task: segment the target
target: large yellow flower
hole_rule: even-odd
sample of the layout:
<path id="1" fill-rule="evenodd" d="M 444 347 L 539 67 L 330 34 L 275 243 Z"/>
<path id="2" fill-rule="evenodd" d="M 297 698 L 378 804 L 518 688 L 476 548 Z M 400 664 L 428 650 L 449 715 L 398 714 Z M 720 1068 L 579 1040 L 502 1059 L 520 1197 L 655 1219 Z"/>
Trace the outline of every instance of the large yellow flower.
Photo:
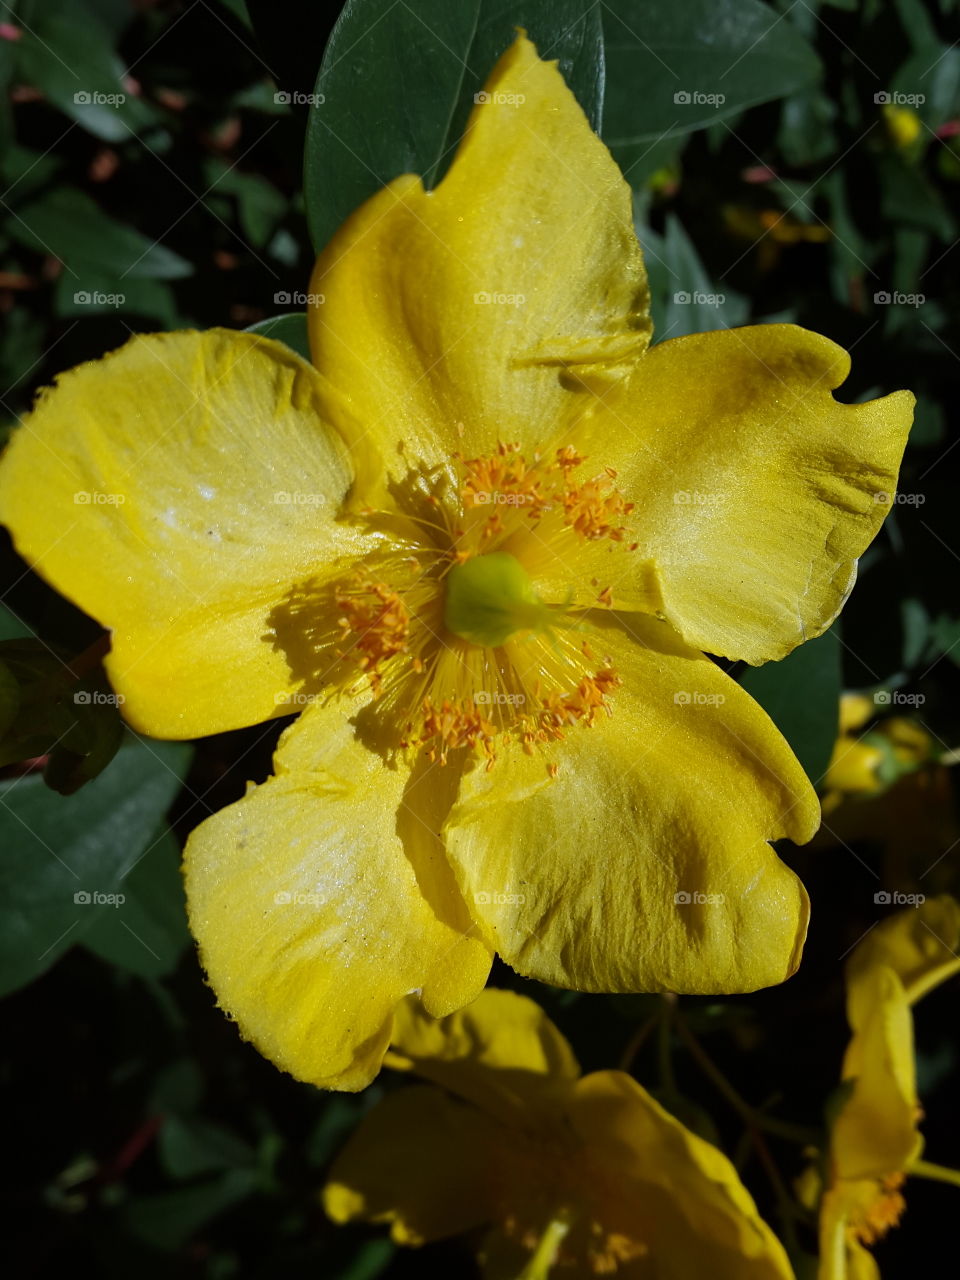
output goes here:
<path id="1" fill-rule="evenodd" d="M 798 964 L 809 909 L 804 889 L 769 847 L 774 838 L 810 839 L 819 818 L 814 793 L 787 745 L 761 710 L 704 652 L 760 664 L 824 630 L 840 608 L 893 489 L 914 400 L 907 392 L 852 407 L 833 400 L 850 359 L 829 340 L 785 324 L 681 338 L 650 349 L 646 276 L 632 224 L 630 191 L 558 73 L 522 35 L 497 63 L 446 178 L 429 193 L 413 175 L 399 178 L 357 210 L 317 261 L 309 365 L 272 340 L 224 330 L 139 337 L 108 357 L 65 374 L 41 399 L 0 467 L 0 511 L 23 554 L 56 586 L 113 631 L 108 671 L 134 727 L 163 738 L 217 733 L 302 708 L 277 749 L 274 777 L 198 828 L 185 855 L 191 919 L 217 997 L 264 1054 L 299 1077 L 327 1086 L 360 1089 L 379 1069 L 397 1002 L 415 990 L 435 1017 L 464 1006 L 482 990 L 494 950 L 523 974 L 585 990 L 741 991 L 781 982 Z"/>
<path id="2" fill-rule="evenodd" d="M 467 1009 L 436 1023 L 409 1000 L 399 1007 L 388 1065 L 412 1071 L 431 1083 L 393 1092 L 369 1113 L 334 1164 L 324 1194 L 325 1210 L 338 1222 L 360 1219 L 391 1223 L 391 1235 L 400 1244 L 415 1245 L 485 1227 L 484 1274 L 491 1277 L 541 1276 L 557 1261 L 556 1274 L 574 1280 L 598 1275 L 712 1277 L 716 1280 L 791 1280 L 793 1273 L 780 1242 L 762 1219 L 728 1158 L 665 1111 L 631 1076 L 619 1071 L 601 1071 L 582 1077 L 570 1046 L 532 1000 L 489 988 Z"/>
<path id="3" fill-rule="evenodd" d="M 878 1280 L 879 1270 L 868 1248 L 898 1222 L 905 1205 L 901 1188 L 911 1169 L 916 1169 L 923 1145 L 918 1126 L 922 1115 L 917 1096 L 911 1006 L 934 987 L 960 970 L 960 904 L 946 895 L 901 911 L 876 926 L 853 952 L 847 967 L 847 1015 L 853 1033 L 843 1061 L 842 1078 L 848 1093 L 832 1125 L 825 1186 L 820 1207 L 820 1280 Z"/>

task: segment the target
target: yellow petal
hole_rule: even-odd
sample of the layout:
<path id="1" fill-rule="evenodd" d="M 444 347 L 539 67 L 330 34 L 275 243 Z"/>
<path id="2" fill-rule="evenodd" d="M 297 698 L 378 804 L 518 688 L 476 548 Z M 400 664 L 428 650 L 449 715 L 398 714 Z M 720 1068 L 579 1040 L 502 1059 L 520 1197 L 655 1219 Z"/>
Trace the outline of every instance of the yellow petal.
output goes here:
<path id="1" fill-rule="evenodd" d="M 948 895 L 940 895 L 892 915 L 873 928 L 851 955 L 847 968 L 848 1004 L 852 1025 L 862 1002 L 861 985 L 878 965 L 893 969 L 901 981 L 908 1001 L 912 1004 L 936 986 L 960 970 L 960 903 Z"/>
<path id="2" fill-rule="evenodd" d="M 329 418 L 352 444 L 375 449 L 388 476 L 402 475 L 411 463 L 448 465 L 451 450 L 488 454 L 499 440 L 540 445 L 571 403 L 585 401 L 582 378 L 614 376 L 645 349 L 650 333 L 646 276 L 633 228 L 630 190 L 605 147 L 592 131 L 554 63 L 540 61 L 532 44 L 521 35 L 495 65 L 447 175 L 429 194 L 414 175 L 399 178 L 364 204 L 340 229 L 317 262 L 310 290 L 325 300 L 310 311 L 311 354 L 340 397 L 329 405 Z M 377 501 L 373 475 L 358 476 L 358 501 Z"/>
<path id="3" fill-rule="evenodd" d="M 436 1017 L 471 1001 L 483 987 L 492 957 L 478 938 L 436 838 L 430 804 L 439 788 L 428 772 L 390 770 L 359 740 L 340 710 L 313 705 L 284 735 L 275 762 L 277 776 L 201 824 L 189 839 L 184 857 L 191 927 L 200 944 L 201 957 L 220 1004 L 238 1021 L 242 1033 L 267 1057 L 298 1078 L 329 1088 L 360 1089 L 377 1073 L 390 1038 L 394 1007 L 414 991 Z"/>
<path id="4" fill-rule="evenodd" d="M 871 1197 L 875 1197 L 878 1190 L 876 1182 L 857 1182 L 853 1183 L 841 1183 L 825 1192 L 820 1210 L 819 1233 L 820 1257 L 816 1280 L 880 1280 L 880 1273 L 872 1254 L 848 1231 L 850 1216 L 857 1216 Z"/>
<path id="5" fill-rule="evenodd" d="M 845 794 L 867 795 L 878 793 L 884 788 L 878 776 L 878 771 L 885 759 L 884 752 L 874 744 L 847 737 L 842 737 L 836 742 L 827 772 L 823 780 L 824 789 Z"/>
<path id="6" fill-rule="evenodd" d="M 528 1109 L 555 1084 L 576 1080 L 580 1070 L 569 1044 L 536 1002 L 509 991 L 486 988 L 471 1005 L 440 1020 L 430 1018 L 416 1000 L 406 1000 L 397 1009 L 387 1066 L 413 1071 L 491 1113 L 507 1116 L 518 1104 Z"/>
<path id="7" fill-rule="evenodd" d="M 600 716 L 593 728 L 574 726 L 554 751 L 526 756 L 519 746 L 504 746 L 490 772 L 478 767 L 466 775 L 446 826 L 446 843 L 468 903 L 495 948 L 517 971 L 554 984 L 587 990 L 721 992 L 750 990 L 783 981 L 798 965 L 809 911 L 805 891 L 766 842 L 787 835 L 801 842 L 810 838 L 820 817 L 815 794 L 785 742 L 761 709 L 716 665 L 683 645 L 665 624 L 634 614 L 631 640 L 611 621 L 589 639 L 599 659 L 609 655 L 624 684 L 610 695 L 611 717 Z M 547 760 L 560 765 L 556 779 L 548 777 Z"/>
<path id="8" fill-rule="evenodd" d="M 862 694 L 847 692 L 842 695 L 840 700 L 839 731 L 841 735 L 851 735 L 864 726 L 876 715 L 876 705 L 873 699 Z"/>
<path id="9" fill-rule="evenodd" d="M 791 325 L 768 325 L 682 337 L 651 348 L 628 381 L 615 384 L 568 437 L 595 461 L 616 468 L 621 489 L 638 504 L 632 519 L 642 556 L 652 558 L 659 567 L 666 615 L 691 645 L 708 652 L 756 664 L 783 657 L 800 642 L 820 634 L 836 616 L 853 584 L 857 560 L 879 530 L 893 492 L 915 400 L 907 391 L 854 407 L 837 403 L 830 393 L 848 375 L 849 355 L 825 338 Z"/>
<path id="10" fill-rule="evenodd" d="M 575 1086 L 568 1117 L 573 1130 L 587 1145 L 587 1195 L 595 1198 L 595 1213 L 609 1230 L 621 1229 L 649 1249 L 649 1271 L 641 1264 L 638 1275 L 710 1276 L 720 1280 L 793 1280 L 793 1273 L 782 1245 L 760 1216 L 754 1203 L 729 1160 L 712 1144 L 696 1136 L 662 1108 L 634 1079 L 619 1071 L 605 1071 L 586 1076 Z"/>
<path id="11" fill-rule="evenodd" d="M 850 1007 L 853 1034 L 844 1058 L 843 1079 L 854 1081 L 852 1090 L 835 1121 L 832 1132 L 831 1153 L 839 1179 L 881 1178 L 904 1169 L 920 1152 L 922 1144 L 917 1128 L 918 1114 L 911 1010 L 899 979 L 893 971 L 878 964 L 860 976 L 856 1000 Z"/>
<path id="12" fill-rule="evenodd" d="M 502 1164 L 500 1131 L 487 1116 L 450 1098 L 437 1089 L 426 1086 L 406 1088 L 385 1098 L 365 1117 L 333 1164 L 322 1200 L 327 1213 L 337 1224 L 355 1220 L 391 1223 L 391 1236 L 398 1244 L 417 1245 L 479 1227 L 492 1217 L 497 1201 L 497 1170 Z"/>
<path id="13" fill-rule="evenodd" d="M 61 375 L 55 387 L 45 391 L 0 463 L 0 518 L 10 527 L 17 548 L 52 585 L 114 632 L 107 667 L 128 719 L 141 731 L 167 738 L 199 736 L 261 721 L 277 713 L 278 700 L 298 685 L 270 615 L 293 585 L 357 546 L 358 536 L 333 521 L 352 476 L 343 445 L 321 422 L 315 371 L 281 344 L 249 334 L 216 330 L 137 336 L 116 352 Z"/>

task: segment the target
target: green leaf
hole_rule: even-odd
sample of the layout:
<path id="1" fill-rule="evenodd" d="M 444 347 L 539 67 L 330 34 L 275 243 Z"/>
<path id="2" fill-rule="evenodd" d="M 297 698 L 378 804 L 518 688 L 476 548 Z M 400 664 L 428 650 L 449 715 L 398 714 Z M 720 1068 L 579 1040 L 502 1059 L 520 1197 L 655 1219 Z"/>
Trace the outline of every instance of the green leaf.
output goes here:
<path id="1" fill-rule="evenodd" d="M 308 124 L 305 157 L 305 192 L 308 224 L 315 249 L 320 250 L 347 216 L 368 197 L 403 172 L 421 173 L 428 188 L 434 186 L 450 161 L 475 99 L 501 53 L 513 42 L 517 27 L 524 27 L 544 58 L 559 59 L 561 70 L 595 128 L 599 125 L 603 87 L 603 51 L 599 6 L 584 6 L 581 0 L 440 0 L 418 0 L 416 5 L 398 4 L 393 0 L 348 0 L 329 40 L 319 74 Z"/>
<path id="2" fill-rule="evenodd" d="M 668 134 L 687 133 L 740 113 L 745 107 L 791 95 L 819 78 L 820 61 L 801 33 L 759 0 L 687 0 L 681 5 L 656 0 L 606 0 L 602 8 L 607 72 L 606 76 L 603 135 L 627 175 L 649 145 Z"/>
<path id="3" fill-rule="evenodd" d="M 131 735 L 108 770 L 77 794 L 66 798 L 51 793 L 36 773 L 0 783 L 0 845 L 5 853 L 0 868 L 0 994 L 19 988 L 47 969 L 107 911 L 123 911 L 124 878 L 149 845 L 181 783 L 192 751 L 182 744 L 148 743 Z"/>
<path id="4" fill-rule="evenodd" d="M 36 637 L 0 641 L 0 659 L 18 687 L 17 710 L 0 737 L 0 767 L 42 756 L 48 757 L 43 776 L 47 786 L 67 796 L 96 776 L 107 766 L 119 747 L 123 732 L 116 695 L 89 682 L 79 682 L 64 658 Z"/>
<path id="5" fill-rule="evenodd" d="M 746 670 L 740 678 L 741 685 L 767 712 L 789 743 L 811 781 L 816 786 L 826 772 L 838 732 L 839 701 L 841 692 L 841 659 L 839 635 L 836 626 L 823 635 L 800 646 L 782 660 Z"/>
<path id="6" fill-rule="evenodd" d="M 156 110 L 133 95 L 124 79 L 124 63 L 113 50 L 110 33 L 88 9 L 78 22 L 75 1 L 56 3 L 48 1 L 35 12 L 16 45 L 17 75 L 22 82 L 37 88 L 64 113 L 96 137 L 106 142 L 121 142 L 159 118 Z"/>
<path id="7" fill-rule="evenodd" d="M 102 271 L 81 266 L 76 269 L 76 274 L 60 274 L 54 290 L 54 310 L 57 315 L 66 318 L 87 318 L 97 315 L 136 315 L 157 320 L 165 327 L 171 329 L 181 327 L 174 295 L 171 286 L 162 280 L 136 278 L 132 275 L 122 279 L 105 275 Z"/>
<path id="8" fill-rule="evenodd" d="M 726 285 L 717 285 L 712 281 L 693 244 L 677 217 L 671 213 L 666 219 L 666 234 L 661 238 L 647 228 L 637 229 L 644 248 L 651 290 L 651 304 L 657 340 L 739 325 L 747 321 L 748 301 Z"/>
<path id="9" fill-rule="evenodd" d="M 309 363 L 310 357 L 306 313 L 286 313 L 281 315 L 267 318 L 250 326 L 247 331 L 262 335 L 284 343 Z"/>
<path id="10" fill-rule="evenodd" d="M 214 1180 L 142 1197 L 122 1209 L 118 1217 L 127 1231 L 158 1249 L 166 1251 L 179 1251 L 206 1222 L 245 1199 L 256 1190 L 258 1179 L 256 1171 L 242 1168 L 229 1170 Z"/>
<path id="11" fill-rule="evenodd" d="M 180 871 L 181 853 L 179 843 L 169 830 L 159 835 L 122 881 L 125 900 L 122 911 L 103 912 L 83 937 L 83 945 L 108 962 L 142 977 L 155 978 L 169 974 L 192 941 L 187 921 L 185 897 Z"/>
<path id="12" fill-rule="evenodd" d="M 11 237 L 34 249 L 52 254 L 61 260 L 79 281 L 82 272 L 99 269 L 110 279 L 134 278 L 175 279 L 193 274 L 193 266 L 185 259 L 131 227 L 117 222 L 101 211 L 95 202 L 83 192 L 67 187 L 62 187 L 17 209 L 17 218 L 10 220 Z"/>
<path id="13" fill-rule="evenodd" d="M 172 1114 L 166 1118 L 158 1136 L 158 1153 L 166 1169 L 174 1178 L 183 1179 L 232 1168 L 253 1168 L 256 1163 L 256 1154 L 251 1148 L 228 1129 L 202 1118 L 185 1119 Z"/>

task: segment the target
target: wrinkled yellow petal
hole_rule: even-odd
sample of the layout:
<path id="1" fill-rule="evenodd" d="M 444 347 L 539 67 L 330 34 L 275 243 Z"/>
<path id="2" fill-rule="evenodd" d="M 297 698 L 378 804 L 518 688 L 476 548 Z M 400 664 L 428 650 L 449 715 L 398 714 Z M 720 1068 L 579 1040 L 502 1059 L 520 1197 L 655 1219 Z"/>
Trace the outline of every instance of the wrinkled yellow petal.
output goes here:
<path id="1" fill-rule="evenodd" d="M 586 1185 L 608 1230 L 620 1229 L 647 1247 L 652 1270 L 638 1269 L 638 1275 L 709 1276 L 719 1280 L 793 1280 L 793 1273 L 782 1245 L 764 1221 L 730 1161 L 715 1146 L 695 1135 L 667 1112 L 633 1078 L 614 1070 L 585 1076 L 574 1088 L 568 1114 L 569 1125 L 588 1147 Z"/>
<path id="2" fill-rule="evenodd" d="M 852 1236 L 848 1229 L 850 1216 L 855 1216 L 878 1191 L 875 1183 L 840 1183 L 825 1192 L 820 1210 L 819 1229 L 819 1263 L 816 1280 L 880 1280 L 880 1272 L 871 1252 Z"/>
<path id="3" fill-rule="evenodd" d="M 275 761 L 277 776 L 201 824 L 191 836 L 185 852 L 185 873 L 191 928 L 200 945 L 201 958 L 219 1002 L 263 1055 L 299 1078 L 328 1088 L 362 1089 L 378 1071 L 391 1034 L 394 1007 L 414 991 L 437 1017 L 471 1001 L 484 985 L 492 956 L 478 938 L 435 835 L 430 803 L 439 786 L 428 774 L 389 769 L 357 737 L 339 709 L 313 706 L 283 736 Z"/>
<path id="4" fill-rule="evenodd" d="M 429 1017 L 417 1000 L 407 1000 L 397 1007 L 387 1065 L 414 1072 L 495 1115 L 508 1114 L 516 1105 L 533 1106 L 538 1094 L 548 1093 L 556 1084 L 577 1079 L 580 1070 L 569 1044 L 536 1002 L 509 991 L 486 988 L 471 1005 L 440 1020 Z"/>
<path id="5" fill-rule="evenodd" d="M 350 217 L 318 258 L 310 290 L 325 300 L 310 309 L 311 357 L 341 397 L 329 406 L 329 418 L 352 444 L 379 452 L 381 469 L 394 478 L 418 462 L 448 466 L 451 450 L 488 454 L 499 440 L 539 446 L 571 403 L 586 401 L 581 379 L 613 377 L 642 352 L 649 338 L 648 293 L 640 249 L 634 235 L 630 190 L 608 152 L 591 129 L 554 63 L 540 61 L 532 44 L 521 35 L 495 65 L 447 175 L 429 194 L 414 175 L 398 178 Z M 358 501 L 377 501 L 375 477 L 366 470 L 358 479 Z"/>
<path id="6" fill-rule="evenodd" d="M 614 466 L 624 493 L 638 504 L 631 521 L 643 555 L 658 563 L 666 615 L 688 642 L 703 651 L 756 664 L 783 657 L 798 644 L 823 632 L 837 614 L 853 584 L 857 559 L 876 534 L 890 506 L 915 398 L 905 391 L 855 407 L 835 402 L 830 392 L 847 377 L 849 355 L 827 339 L 792 325 L 767 325 L 682 337 L 652 347 L 628 380 L 615 384 L 582 423 L 568 427 L 567 437 L 599 463 Z"/>
<path id="7" fill-rule="evenodd" d="M 609 655 L 624 684 L 610 695 L 611 717 L 600 716 L 592 729 L 574 725 L 556 749 L 527 756 L 519 746 L 503 745 L 491 771 L 475 768 L 465 776 L 445 829 L 447 846 L 468 903 L 495 948 L 519 973 L 583 990 L 721 992 L 750 990 L 783 981 L 798 965 L 809 911 L 804 889 L 766 842 L 786 835 L 805 842 L 816 828 L 820 813 L 814 792 L 784 740 L 761 709 L 716 665 L 683 645 L 665 624 L 635 614 L 630 620 L 634 640 L 611 621 L 589 639 L 599 661 Z M 546 771 L 551 758 L 560 766 L 555 780 Z"/>
<path id="8" fill-rule="evenodd" d="M 359 1220 L 390 1223 L 393 1240 L 402 1245 L 415 1245 L 467 1231 L 490 1220 L 497 1206 L 498 1170 L 503 1163 L 501 1132 L 489 1117 L 428 1086 L 406 1088 L 385 1098 L 364 1118 L 333 1165 L 322 1196 L 326 1213 L 337 1223 Z"/>
<path id="9" fill-rule="evenodd" d="M 107 668 L 127 718 L 141 731 L 166 738 L 191 737 L 258 722 L 276 714 L 278 699 L 298 686 L 271 614 L 293 585 L 359 545 L 357 535 L 333 522 L 352 476 L 342 443 L 321 423 L 317 374 L 283 345 L 251 334 L 216 329 L 136 337 L 114 353 L 65 373 L 41 397 L 0 463 L 0 519 L 10 527 L 17 548 L 51 584 L 114 633 Z"/>
<path id="10" fill-rule="evenodd" d="M 850 1007 L 853 1034 L 844 1058 L 843 1079 L 853 1081 L 852 1090 L 833 1125 L 831 1151 L 837 1177 L 847 1180 L 881 1178 L 906 1168 L 921 1150 L 922 1142 L 917 1129 L 919 1114 L 916 1089 L 912 1015 L 901 982 L 891 969 L 877 965 L 861 976 L 856 1004 Z"/>
<path id="11" fill-rule="evenodd" d="M 900 979 L 908 1002 L 912 1004 L 960 969 L 960 904 L 949 895 L 940 895 L 896 913 L 875 926 L 858 945 L 847 965 L 848 1010 L 852 1026 L 856 1024 L 861 1006 L 869 1007 L 869 996 L 862 995 L 863 984 L 870 982 L 872 971 L 881 965 L 892 969 Z"/>

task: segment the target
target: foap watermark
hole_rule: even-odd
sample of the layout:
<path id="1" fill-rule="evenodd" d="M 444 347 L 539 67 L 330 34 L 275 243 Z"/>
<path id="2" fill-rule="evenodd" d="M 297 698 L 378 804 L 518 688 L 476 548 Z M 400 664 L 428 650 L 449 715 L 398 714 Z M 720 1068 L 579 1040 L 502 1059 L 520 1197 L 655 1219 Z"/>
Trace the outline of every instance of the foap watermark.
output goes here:
<path id="1" fill-rule="evenodd" d="M 899 706 L 917 708 L 925 704 L 926 698 L 923 694 L 904 693 L 898 690 L 886 690 L 882 689 L 876 691 L 872 697 L 876 706 Z"/>
<path id="2" fill-rule="evenodd" d="M 476 905 L 523 905 L 526 901 L 525 894 L 482 890 L 474 893 L 474 901 Z"/>
<path id="3" fill-rule="evenodd" d="M 73 294 L 73 303 L 78 306 L 90 306 L 119 308 L 125 304 L 126 296 L 122 293 L 107 293 L 96 290 L 92 291 L 78 291 Z"/>
<path id="4" fill-rule="evenodd" d="M 874 892 L 873 899 L 875 904 L 880 905 L 905 906 L 921 906 L 926 900 L 925 894 L 917 893 L 905 893 L 898 891 L 881 891 Z"/>
<path id="5" fill-rule="evenodd" d="M 725 704 L 726 696 L 721 693 L 707 693 L 700 691 L 689 691 L 681 690 L 674 693 L 674 703 L 679 706 L 719 706 Z"/>
<path id="6" fill-rule="evenodd" d="M 327 901 L 326 895 L 317 890 L 313 891 L 276 891 L 273 897 L 274 906 L 302 906 L 317 907 L 325 905 Z"/>
<path id="7" fill-rule="evenodd" d="M 115 93 L 106 93 L 98 91 L 87 91 L 81 90 L 73 94 L 74 105 L 120 107 L 127 101 L 127 95 L 121 92 Z"/>
<path id="8" fill-rule="evenodd" d="M 287 106 L 308 106 L 313 107 L 325 105 L 326 97 L 323 93 L 306 93 L 299 91 L 289 92 L 285 91 L 276 91 L 273 96 L 273 100 L 276 105 Z"/>
<path id="9" fill-rule="evenodd" d="M 319 306 L 325 304 L 325 295 L 321 293 L 306 293 L 298 291 L 291 292 L 285 291 L 280 291 L 274 294 L 274 304 L 280 306 Z"/>
<path id="10" fill-rule="evenodd" d="M 74 503 L 80 505 L 123 505 L 126 500 L 125 494 L 115 493 L 107 493 L 96 491 L 76 491 L 73 496 Z"/>
<path id="11" fill-rule="evenodd" d="M 535 495 L 527 493 L 518 493 L 495 491 L 476 491 L 471 494 L 472 505 L 476 506 L 489 505 L 496 505 L 519 506 L 535 502 Z"/>
<path id="12" fill-rule="evenodd" d="M 722 93 L 705 93 L 700 91 L 680 90 L 674 93 L 673 100 L 675 105 L 687 105 L 720 107 L 726 103 L 726 95 Z"/>
<path id="13" fill-rule="evenodd" d="M 73 693 L 73 701 L 75 705 L 92 706 L 121 706 L 126 700 L 125 695 L 121 694 L 96 690 L 91 691 L 80 690 Z"/>
<path id="14" fill-rule="evenodd" d="M 326 504 L 328 498 L 324 493 L 301 491 L 277 491 L 273 496 L 272 502 L 276 505 L 307 506 L 321 506 Z"/>
<path id="15" fill-rule="evenodd" d="M 517 706 L 525 704 L 526 698 L 523 693 L 508 693 L 497 691 L 478 690 L 474 695 L 474 704 L 480 706 L 497 705 Z"/>
<path id="16" fill-rule="evenodd" d="M 275 706 L 286 706 L 292 709 L 301 710 L 307 706 L 312 705 L 320 700 L 319 695 L 300 691 L 280 691 L 275 694 Z"/>
<path id="17" fill-rule="evenodd" d="M 76 890 L 73 895 L 74 905 L 112 906 L 116 908 L 121 906 L 126 902 L 125 894 L 117 892 L 103 892 L 96 890 Z"/>
<path id="18" fill-rule="evenodd" d="M 474 103 L 478 105 L 494 105 L 517 106 L 524 105 L 527 96 L 517 93 L 512 93 L 480 91 L 474 94 Z"/>
<path id="19" fill-rule="evenodd" d="M 921 293 L 907 293 L 895 290 L 891 291 L 882 290 L 874 293 L 873 298 L 874 305 L 882 306 L 907 306 L 916 309 L 926 304 L 926 296 Z"/>
<path id="20" fill-rule="evenodd" d="M 921 493 L 913 493 L 882 491 L 876 491 L 873 495 L 874 503 L 878 505 L 895 506 L 911 506 L 918 507 L 925 504 L 926 496 Z"/>
<path id="21" fill-rule="evenodd" d="M 705 893 L 701 891 L 677 891 L 674 896 L 674 905 L 723 905 L 725 901 L 725 895 L 721 893 Z"/>
<path id="22" fill-rule="evenodd" d="M 707 506 L 719 506 L 725 499 L 725 495 L 720 493 L 709 493 L 698 491 L 675 491 L 673 495 L 673 501 L 675 505 Z"/>
<path id="23" fill-rule="evenodd" d="M 915 107 L 924 105 L 927 97 L 921 93 L 905 93 L 898 91 L 881 91 L 873 94 L 873 100 L 876 105 L 885 105 Z"/>
<path id="24" fill-rule="evenodd" d="M 502 305 L 518 307 L 524 305 L 526 301 L 525 295 L 520 293 L 492 292 L 480 291 L 474 294 L 473 300 L 476 305 Z"/>
<path id="25" fill-rule="evenodd" d="M 691 291 L 678 291 L 673 294 L 673 302 L 678 305 L 688 305 L 711 306 L 717 308 L 722 307 L 726 301 L 725 295 L 721 293 L 711 293 L 695 290 Z"/>

